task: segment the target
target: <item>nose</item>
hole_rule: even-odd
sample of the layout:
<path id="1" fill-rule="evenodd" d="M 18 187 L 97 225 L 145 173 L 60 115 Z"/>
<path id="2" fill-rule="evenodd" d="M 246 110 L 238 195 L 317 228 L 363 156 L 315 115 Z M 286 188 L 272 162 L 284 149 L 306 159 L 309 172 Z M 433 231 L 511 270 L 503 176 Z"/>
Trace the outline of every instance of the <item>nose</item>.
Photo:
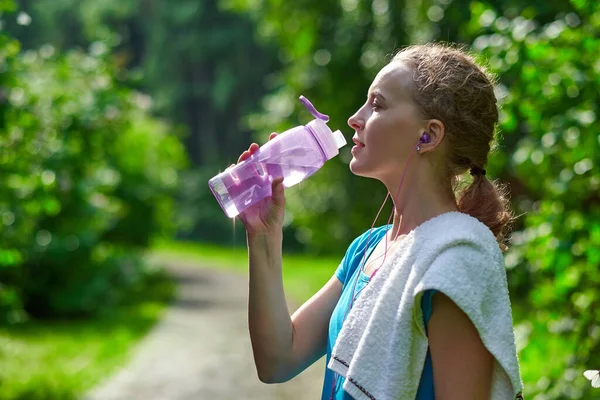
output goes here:
<path id="1" fill-rule="evenodd" d="M 353 115 L 348 119 L 348 125 L 353 129 L 356 131 L 361 130 L 364 128 L 364 121 L 360 116 L 359 114 L 360 110 Z"/>

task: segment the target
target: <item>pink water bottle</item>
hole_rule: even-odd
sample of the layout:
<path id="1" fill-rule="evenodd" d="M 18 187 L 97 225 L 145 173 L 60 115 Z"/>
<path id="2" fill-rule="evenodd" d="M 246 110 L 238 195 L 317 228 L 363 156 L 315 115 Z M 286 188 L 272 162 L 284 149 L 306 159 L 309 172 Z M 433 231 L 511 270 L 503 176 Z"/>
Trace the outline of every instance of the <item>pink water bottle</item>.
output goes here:
<path id="1" fill-rule="evenodd" d="M 334 133 L 326 124 L 330 117 L 318 112 L 314 107 L 304 96 L 300 96 L 300 100 L 315 118 L 305 126 L 297 126 L 282 133 L 262 146 L 252 156 L 209 180 L 209 186 L 226 215 L 231 218 L 236 216 L 247 208 L 266 197 L 271 195 L 271 182 L 278 177 L 284 176 L 283 186 L 288 187 L 293 186 L 315 173 L 325 162 L 338 154 L 341 147 L 347 144 L 342 133 L 337 129 Z"/>

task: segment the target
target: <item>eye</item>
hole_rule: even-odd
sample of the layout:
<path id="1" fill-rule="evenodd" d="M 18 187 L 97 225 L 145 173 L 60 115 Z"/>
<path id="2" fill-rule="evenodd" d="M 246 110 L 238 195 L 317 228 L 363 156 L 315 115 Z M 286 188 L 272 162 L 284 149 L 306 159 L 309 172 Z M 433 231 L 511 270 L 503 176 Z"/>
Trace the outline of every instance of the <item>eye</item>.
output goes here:
<path id="1" fill-rule="evenodd" d="M 372 103 L 372 109 L 380 109 L 381 107 L 381 106 L 375 99 Z"/>

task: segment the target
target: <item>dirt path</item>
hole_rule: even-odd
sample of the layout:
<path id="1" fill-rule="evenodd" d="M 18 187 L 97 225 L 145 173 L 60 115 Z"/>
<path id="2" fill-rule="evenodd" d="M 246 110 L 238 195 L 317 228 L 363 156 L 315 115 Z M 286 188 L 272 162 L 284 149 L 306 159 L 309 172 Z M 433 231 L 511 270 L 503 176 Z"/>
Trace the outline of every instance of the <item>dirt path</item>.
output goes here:
<path id="1" fill-rule="evenodd" d="M 320 398 L 324 365 L 323 359 L 289 382 L 276 385 L 267 385 L 260 382 L 255 372 L 247 326 L 247 277 L 234 273 L 179 263 L 167 266 L 179 284 L 177 299 L 154 329 L 135 348 L 129 364 L 103 384 L 91 391 L 85 400 L 180 400 L 207 399 L 222 400 L 253 399 L 311 400 Z"/>

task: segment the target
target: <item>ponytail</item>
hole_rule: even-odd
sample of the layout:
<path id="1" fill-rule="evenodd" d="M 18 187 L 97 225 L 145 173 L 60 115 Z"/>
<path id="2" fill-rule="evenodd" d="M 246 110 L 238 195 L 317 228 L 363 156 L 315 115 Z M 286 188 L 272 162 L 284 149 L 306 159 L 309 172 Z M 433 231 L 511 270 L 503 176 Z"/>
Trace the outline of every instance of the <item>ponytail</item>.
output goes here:
<path id="1" fill-rule="evenodd" d="M 476 218 L 488 227 L 496 237 L 502 251 L 508 250 L 507 241 L 511 226 L 514 216 L 510 208 L 508 197 L 508 192 L 507 187 L 495 181 L 491 181 L 483 174 L 474 174 L 472 183 L 459 193 L 457 203 L 459 211 L 470 215 Z"/>

